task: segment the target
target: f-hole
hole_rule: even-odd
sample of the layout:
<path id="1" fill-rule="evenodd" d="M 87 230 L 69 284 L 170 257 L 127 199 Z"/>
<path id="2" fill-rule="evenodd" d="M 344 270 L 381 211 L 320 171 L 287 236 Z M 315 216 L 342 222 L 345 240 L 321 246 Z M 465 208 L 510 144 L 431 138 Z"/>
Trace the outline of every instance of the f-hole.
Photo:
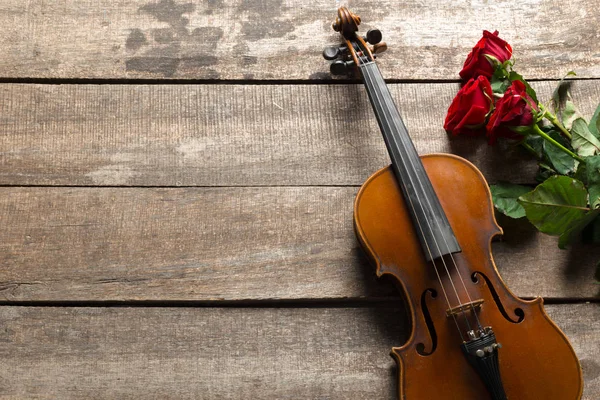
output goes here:
<path id="1" fill-rule="evenodd" d="M 416 348 L 417 353 L 423 356 L 428 356 L 434 353 L 437 347 L 437 336 L 430 313 L 427 306 L 426 300 L 428 293 L 433 300 L 437 297 L 437 292 L 433 289 L 427 289 L 422 293 L 421 298 L 421 309 L 431 340 L 432 345 L 430 351 L 426 351 L 426 347 L 424 343 L 417 343 Z"/>
<path id="2" fill-rule="evenodd" d="M 516 320 L 511 317 L 500 300 L 497 292 L 491 282 L 486 275 L 480 272 L 474 272 L 471 276 L 472 282 L 476 283 L 480 282 L 478 276 L 481 276 L 485 280 L 495 302 L 499 310 L 506 320 L 513 323 L 518 323 L 522 322 L 525 316 L 523 309 L 519 308 L 515 308 L 514 313 L 518 318 Z"/>

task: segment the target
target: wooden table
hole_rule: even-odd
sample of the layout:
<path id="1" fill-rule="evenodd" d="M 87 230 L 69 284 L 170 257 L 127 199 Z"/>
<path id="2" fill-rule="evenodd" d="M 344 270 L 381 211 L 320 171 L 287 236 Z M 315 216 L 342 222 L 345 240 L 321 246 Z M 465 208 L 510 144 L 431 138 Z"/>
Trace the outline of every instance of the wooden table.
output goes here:
<path id="1" fill-rule="evenodd" d="M 3 1 L 0 7 L 0 219 L 0 399 L 83 399 L 396 399 L 396 369 L 388 350 L 406 340 L 408 329 L 401 302 L 391 282 L 376 279 L 360 250 L 352 230 L 352 203 L 359 186 L 372 173 L 389 162 L 363 88 L 355 81 L 332 80 L 320 52 L 325 45 L 339 43 L 329 24 L 335 14 L 335 1 L 230 0 L 182 1 L 178 0 Z M 534 166 L 519 154 L 508 155 L 477 140 L 449 140 L 442 128 L 444 114 L 459 86 L 457 76 L 466 55 L 485 29 L 496 30 L 514 46 L 518 70 L 533 82 L 543 101 L 548 101 L 557 79 L 571 69 L 579 73 L 572 94 L 588 118 L 600 99 L 600 21 L 597 0 L 500 2 L 355 0 L 350 6 L 365 20 L 363 28 L 379 27 L 391 49 L 381 57 L 381 66 L 420 153 L 451 152 L 472 160 L 490 180 L 532 181 Z M 600 287 L 593 282 L 594 265 L 600 258 L 600 247 L 582 246 L 563 252 L 556 247 L 556 239 L 538 234 L 526 223 L 500 219 L 507 235 L 492 246 L 499 269 L 512 291 L 523 297 L 545 296 L 549 315 L 565 330 L 582 362 L 586 384 L 584 399 L 600 399 Z"/>

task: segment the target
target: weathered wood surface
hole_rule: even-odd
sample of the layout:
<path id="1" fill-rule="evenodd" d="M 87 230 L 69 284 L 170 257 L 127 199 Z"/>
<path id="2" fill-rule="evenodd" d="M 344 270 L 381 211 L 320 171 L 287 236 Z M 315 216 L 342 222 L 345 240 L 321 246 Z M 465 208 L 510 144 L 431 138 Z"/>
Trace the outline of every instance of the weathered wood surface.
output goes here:
<path id="1" fill-rule="evenodd" d="M 334 1 L 222 0 L 42 1 L 4 0 L 0 6 L 0 80 L 28 83 L 0 85 L 0 302 L 34 301 L 43 307 L 0 306 L 0 399 L 186 399 L 272 398 L 396 399 L 396 370 L 388 351 L 408 336 L 402 310 L 385 306 L 352 308 L 350 299 L 399 300 L 390 281 L 379 281 L 362 256 L 352 230 L 352 203 L 358 187 L 372 172 L 389 162 L 363 89 L 358 85 L 55 85 L 30 84 L 34 79 L 67 80 L 91 79 L 218 80 L 322 80 L 331 78 L 320 54 L 324 46 L 340 41 L 329 25 L 334 14 Z M 555 79 L 572 69 L 582 78 L 600 78 L 600 20 L 597 1 L 526 0 L 520 3 L 448 1 L 426 4 L 420 1 L 367 0 L 350 4 L 369 26 L 381 28 L 390 47 L 381 66 L 387 79 L 429 81 L 455 79 L 468 52 L 485 29 L 497 30 L 515 47 L 518 70 L 528 78 Z M 541 235 L 525 223 L 504 220 L 506 239 L 492 244 L 497 264 L 510 289 L 523 297 L 598 298 L 600 290 L 591 279 L 600 248 L 587 246 L 560 252 L 554 238 Z M 392 84 L 391 88 L 421 153 L 450 152 L 472 159 L 490 180 L 530 181 L 535 168 L 520 154 L 505 155 L 481 141 L 448 139 L 442 129 L 445 112 L 459 85 L 455 83 Z M 584 400 L 600 399 L 600 309 L 598 304 L 547 305 L 550 315 L 565 330 L 582 362 L 586 384 Z M 204 301 L 215 307 L 197 308 L 53 307 L 54 301 Z M 591 115 L 600 98 L 600 79 L 577 81 L 573 95 L 586 117 Z M 279 308 L 280 300 L 325 300 L 318 308 Z M 224 301 L 254 300 L 274 308 L 217 307 Z M 533 83 L 546 101 L 556 82 Z"/>
<path id="2" fill-rule="evenodd" d="M 335 2 L 331 0 L 288 1 L 276 0 L 211 0 L 200 2 L 181 0 L 142 0 L 124 1 L 102 0 L 91 2 L 72 0 L 53 2 L 38 0 L 27 1 L 5 0 L 0 6 L 0 47 L 4 50 L 0 62 L 0 77 L 31 78 L 163 78 L 208 79 L 318 79 L 329 77 L 327 64 L 320 58 L 323 46 L 340 43 L 339 35 L 332 31 L 331 23 L 335 15 Z M 480 37 L 483 29 L 496 30 L 515 47 L 521 73 L 533 78 L 557 78 L 566 71 L 575 70 L 583 77 L 600 77 L 600 24 L 596 0 L 569 2 L 558 0 L 530 0 L 508 4 L 503 1 L 472 2 L 468 1 L 448 1 L 426 2 L 412 0 L 400 3 L 390 0 L 365 0 L 351 4 L 353 10 L 363 17 L 365 31 L 370 25 L 381 29 L 390 47 L 383 65 L 386 77 L 402 79 L 444 79 L 455 78 L 468 52 Z"/>
<path id="3" fill-rule="evenodd" d="M 407 327 L 399 310 L 390 308 L 239 309 L 234 308 L 51 308 L 1 307 L 0 352 L 1 398 L 74 399 L 94 398 L 113 399 L 250 399 L 396 399 L 396 370 L 394 361 L 388 355 L 391 347 L 400 345 L 407 338 Z M 550 315 L 567 334 L 582 362 L 585 380 L 584 400 L 600 399 L 600 348 L 597 333 L 600 328 L 600 307 L 596 305 L 551 305 L 546 307 Z"/>
<path id="4" fill-rule="evenodd" d="M 361 185 L 372 172 L 389 163 L 383 141 L 363 88 L 357 85 L 22 85 L 0 84 L 0 184 L 9 185 L 224 186 L 251 185 Z M 528 155 L 518 149 L 507 157 L 507 152 L 488 146 L 485 139 L 461 138 L 449 139 L 443 128 L 445 114 L 459 84 L 395 84 L 390 86 L 420 153 L 449 152 L 466 157 L 479 167 L 490 182 L 501 180 L 532 182 L 536 166 Z M 575 82 L 573 95 L 583 114 L 589 118 L 600 101 L 600 80 Z M 533 82 L 543 101 L 549 101 L 556 82 Z"/>
<path id="5" fill-rule="evenodd" d="M 0 187 L 0 210 L 3 228 L 0 232 L 0 298 L 8 301 L 117 300 L 157 300 L 334 299 L 397 296 L 393 286 L 376 280 L 373 270 L 363 257 L 352 228 L 352 207 L 357 188 L 311 187 L 209 188 L 34 188 Z M 572 250 L 558 250 L 555 238 L 539 234 L 524 221 L 519 224 L 507 220 L 506 241 L 494 243 L 494 251 L 500 271 L 513 291 L 522 297 L 596 297 L 600 289 L 593 281 L 593 269 L 600 256 L 599 246 L 585 246 Z"/>

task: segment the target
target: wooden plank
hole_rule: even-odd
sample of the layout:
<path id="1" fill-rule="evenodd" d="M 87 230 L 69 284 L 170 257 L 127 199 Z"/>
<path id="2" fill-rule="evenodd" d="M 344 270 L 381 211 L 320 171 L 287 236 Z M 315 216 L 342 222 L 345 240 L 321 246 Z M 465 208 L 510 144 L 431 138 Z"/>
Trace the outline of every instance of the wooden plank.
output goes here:
<path id="1" fill-rule="evenodd" d="M 365 260 L 352 231 L 352 208 L 357 188 L 313 187 L 226 188 L 30 188 L 0 187 L 0 219 L 4 228 L 0 232 L 0 298 L 7 301 L 172 300 L 317 299 L 378 298 L 398 295 L 391 284 L 377 281 L 373 269 Z M 511 289 L 520 296 L 571 297 L 575 298 L 596 297 L 599 289 L 593 280 L 594 265 L 600 258 L 600 247 L 582 246 L 569 250 L 558 250 L 555 238 L 537 233 L 525 222 L 506 224 L 506 240 L 493 244 L 500 271 Z"/>
<path id="2" fill-rule="evenodd" d="M 212 0 L 201 2 L 178 0 L 142 0 L 124 1 L 102 0 L 84 3 L 74 0 L 55 2 L 32 0 L 25 7 L 19 0 L 5 0 L 0 7 L 0 45 L 4 50 L 0 65 L 0 77 L 16 78 L 149 78 L 220 79 L 320 79 L 329 77 L 328 65 L 320 56 L 325 45 L 339 44 L 341 37 L 330 29 L 335 13 L 335 2 L 311 0 L 301 2 L 274 0 Z M 382 64 L 387 77 L 403 79 L 455 79 L 468 53 L 480 37 L 483 29 L 496 30 L 514 46 L 521 73 L 532 78 L 558 77 L 567 71 L 574 70 L 582 77 L 600 77 L 600 46 L 597 38 L 600 31 L 596 0 L 583 0 L 576 3 L 557 0 L 532 0 L 516 3 L 492 2 L 440 1 L 429 4 L 414 0 L 398 3 L 391 0 L 363 0 L 352 4 L 353 9 L 365 20 L 364 31 L 371 26 L 380 28 L 391 47 Z"/>
<path id="3" fill-rule="evenodd" d="M 4 84 L 0 89 L 0 184 L 13 185 L 221 186 L 254 185 L 361 185 L 369 175 L 389 162 L 383 141 L 363 88 L 357 85 L 174 85 L 20 85 Z M 502 180 L 532 182 L 536 166 L 527 154 L 516 150 L 508 153 L 487 145 L 485 139 L 459 138 L 449 140 L 442 127 L 446 111 L 458 88 L 458 84 L 395 84 L 390 86 L 420 153 L 449 152 L 463 156 L 474 162 L 491 182 Z M 583 114 L 590 118 L 600 98 L 600 80 L 575 82 L 573 95 Z M 557 82 L 533 82 L 543 101 L 547 103 Z"/>
<path id="4" fill-rule="evenodd" d="M 0 314 L 3 328 L 0 332 L 0 369 L 2 373 L 1 398 L 76 399 L 92 398 L 115 399 L 194 399 L 199 398 L 222 399 L 242 398 L 263 399 L 285 398 L 304 399 L 396 399 L 396 370 L 394 361 L 388 356 L 391 347 L 399 345 L 405 340 L 407 331 L 400 310 L 385 308 L 243 309 L 235 308 L 51 308 L 1 307 Z M 582 362 L 585 380 L 584 400 L 600 398 L 599 357 L 600 308 L 596 305 L 547 305 L 550 316 L 565 330 Z"/>

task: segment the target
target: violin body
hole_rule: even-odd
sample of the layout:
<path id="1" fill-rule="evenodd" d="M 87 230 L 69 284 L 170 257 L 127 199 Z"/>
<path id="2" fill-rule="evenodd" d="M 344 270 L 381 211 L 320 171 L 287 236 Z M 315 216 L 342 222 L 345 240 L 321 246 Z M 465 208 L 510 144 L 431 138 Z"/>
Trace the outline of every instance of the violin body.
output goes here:
<path id="1" fill-rule="evenodd" d="M 406 344 L 391 351 L 399 370 L 399 398 L 410 400 L 436 399 L 485 400 L 504 397 L 490 395 L 479 375 L 469 363 L 457 343 L 462 340 L 449 315 L 440 282 L 449 288 L 453 282 L 460 298 L 468 297 L 479 304 L 468 313 L 476 313 L 483 326 L 492 326 L 502 348 L 499 352 L 499 367 L 506 398 L 510 400 L 574 400 L 582 398 L 583 382 L 579 362 L 566 337 L 544 312 L 542 298 L 526 302 L 511 293 L 498 274 L 491 253 L 491 239 L 502 232 L 496 222 L 490 193 L 484 177 L 471 163 L 459 157 L 445 154 L 432 154 L 420 158 L 463 251 L 452 255 L 453 265 L 446 254 L 448 269 L 443 265 L 426 261 L 404 197 L 391 167 L 383 168 L 370 177 L 359 191 L 355 201 L 354 221 L 357 238 L 376 267 L 378 276 L 389 274 L 396 279 L 403 293 L 412 323 L 412 331 Z M 435 268 L 440 269 L 441 280 L 436 276 Z"/>

